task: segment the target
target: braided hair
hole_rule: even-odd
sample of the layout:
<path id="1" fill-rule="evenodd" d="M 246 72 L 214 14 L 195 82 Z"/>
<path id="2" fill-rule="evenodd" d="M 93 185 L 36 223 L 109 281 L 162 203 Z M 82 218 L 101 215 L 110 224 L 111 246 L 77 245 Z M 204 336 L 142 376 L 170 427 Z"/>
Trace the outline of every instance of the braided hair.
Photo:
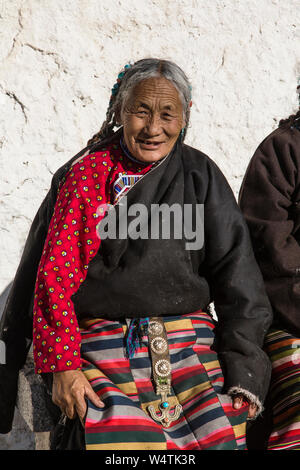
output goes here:
<path id="1" fill-rule="evenodd" d="M 287 119 L 281 119 L 279 122 L 279 127 L 281 127 L 287 125 L 292 126 L 296 124 L 296 120 L 297 122 L 300 118 L 300 108 L 297 113 L 289 116 Z M 298 126 L 300 124 L 299 122 Z"/>
<path id="2" fill-rule="evenodd" d="M 279 127 L 285 126 L 286 125 L 299 127 L 300 125 L 300 78 L 299 77 L 298 82 L 297 90 L 299 101 L 299 108 L 298 112 L 294 114 L 289 116 L 287 119 L 283 119 L 279 121 Z M 299 121 L 299 122 L 295 122 L 298 121 Z"/>
<path id="3" fill-rule="evenodd" d="M 117 80 L 112 89 L 109 103 L 106 114 L 106 118 L 103 123 L 99 131 L 88 141 L 88 145 L 95 144 L 104 139 L 111 137 L 115 132 L 115 127 L 120 127 L 118 120 L 124 105 L 134 87 L 140 82 L 147 79 L 160 76 L 166 78 L 174 85 L 178 92 L 182 103 L 185 126 L 182 130 L 181 135 L 182 142 L 185 137 L 190 117 L 191 95 L 191 86 L 185 74 L 180 67 L 171 61 L 158 59 L 149 58 L 140 60 L 132 64 L 125 65 L 124 69 L 119 72 Z"/>

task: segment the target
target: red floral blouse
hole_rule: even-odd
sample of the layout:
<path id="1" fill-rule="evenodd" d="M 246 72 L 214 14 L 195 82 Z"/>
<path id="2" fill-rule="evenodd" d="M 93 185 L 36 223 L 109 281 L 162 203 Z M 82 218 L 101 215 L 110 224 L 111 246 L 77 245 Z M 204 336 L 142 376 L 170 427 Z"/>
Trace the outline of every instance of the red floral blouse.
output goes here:
<path id="1" fill-rule="evenodd" d="M 81 336 L 71 297 L 78 289 L 80 285 L 85 279 L 89 263 L 98 251 L 101 241 L 97 234 L 96 228 L 101 218 L 101 212 L 99 206 L 106 203 L 116 203 L 121 195 L 144 174 L 151 170 L 152 164 L 145 165 L 129 158 L 123 151 L 120 145 L 112 144 L 102 151 L 93 153 L 85 156 L 73 164 L 61 183 L 39 266 L 35 289 L 33 320 L 33 347 L 36 373 L 41 373 L 80 369 L 81 364 L 80 351 Z M 135 175 L 130 178 L 126 175 Z"/>

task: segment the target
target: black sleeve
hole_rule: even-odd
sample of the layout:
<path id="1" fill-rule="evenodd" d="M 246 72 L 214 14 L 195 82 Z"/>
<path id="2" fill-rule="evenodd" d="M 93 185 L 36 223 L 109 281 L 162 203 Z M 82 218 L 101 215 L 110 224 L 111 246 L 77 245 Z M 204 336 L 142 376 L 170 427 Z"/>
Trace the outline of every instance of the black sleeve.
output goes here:
<path id="1" fill-rule="evenodd" d="M 246 390 L 263 402 L 266 395 L 269 383 L 271 370 L 269 360 L 262 349 L 264 339 L 272 320 L 272 311 L 266 294 L 262 277 L 254 257 L 247 226 L 230 188 L 224 176 L 215 164 L 211 163 L 209 170 L 210 174 L 210 181 L 206 198 L 204 215 L 206 260 L 209 282 L 218 320 L 216 331 L 216 348 L 223 368 L 225 379 L 225 391 L 235 386 Z"/>

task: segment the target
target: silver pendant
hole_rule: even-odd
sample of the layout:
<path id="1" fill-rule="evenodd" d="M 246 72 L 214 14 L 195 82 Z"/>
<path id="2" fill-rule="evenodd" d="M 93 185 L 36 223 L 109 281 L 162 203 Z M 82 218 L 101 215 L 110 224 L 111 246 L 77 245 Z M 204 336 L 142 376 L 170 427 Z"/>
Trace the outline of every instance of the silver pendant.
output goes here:
<path id="1" fill-rule="evenodd" d="M 149 413 L 153 420 L 157 421 L 161 423 L 163 427 L 169 427 L 172 421 L 176 421 L 179 417 L 182 411 L 182 406 L 179 404 L 177 404 L 172 413 L 170 409 L 170 404 L 168 401 L 167 397 L 170 393 L 170 381 L 168 380 L 166 384 L 161 384 L 157 383 L 156 392 L 157 395 L 161 394 L 161 402 L 156 411 L 154 405 L 149 405 L 148 408 Z"/>

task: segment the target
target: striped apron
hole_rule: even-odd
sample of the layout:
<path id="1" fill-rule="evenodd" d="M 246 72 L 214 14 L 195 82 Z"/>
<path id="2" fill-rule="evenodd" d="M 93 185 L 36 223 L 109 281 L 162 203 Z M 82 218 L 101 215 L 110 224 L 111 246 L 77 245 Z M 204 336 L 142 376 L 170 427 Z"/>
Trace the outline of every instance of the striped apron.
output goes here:
<path id="1" fill-rule="evenodd" d="M 188 315 L 163 317 L 168 340 L 171 366 L 171 395 L 168 400 L 172 409 L 178 402 L 182 407 L 182 411 L 178 419 L 172 422 L 167 428 L 150 417 L 148 410 L 149 404 L 158 407 L 161 398 L 156 395 L 153 385 L 151 361 L 148 349 L 148 337 L 145 333 L 133 358 L 128 359 L 125 349 L 125 341 L 128 323 L 101 319 L 92 319 L 81 321 L 82 346 L 81 344 L 82 369 L 94 390 L 105 404 L 104 408 L 96 408 L 89 400 L 85 423 L 85 441 L 87 450 L 167 450 L 171 449 L 192 450 L 242 450 L 246 448 L 245 436 L 248 405 L 244 404 L 240 410 L 233 409 L 231 397 L 222 393 L 224 379 L 216 353 L 211 349 L 214 339 L 214 322 L 210 315 L 202 312 L 196 312 Z"/>
<path id="2" fill-rule="evenodd" d="M 273 423 L 272 432 L 269 438 L 268 447 L 269 450 L 300 450 L 300 339 L 293 336 L 285 330 L 271 329 L 267 336 L 265 343 L 265 349 L 271 360 L 272 364 L 272 374 L 270 392 L 270 404 L 273 414 Z"/>

